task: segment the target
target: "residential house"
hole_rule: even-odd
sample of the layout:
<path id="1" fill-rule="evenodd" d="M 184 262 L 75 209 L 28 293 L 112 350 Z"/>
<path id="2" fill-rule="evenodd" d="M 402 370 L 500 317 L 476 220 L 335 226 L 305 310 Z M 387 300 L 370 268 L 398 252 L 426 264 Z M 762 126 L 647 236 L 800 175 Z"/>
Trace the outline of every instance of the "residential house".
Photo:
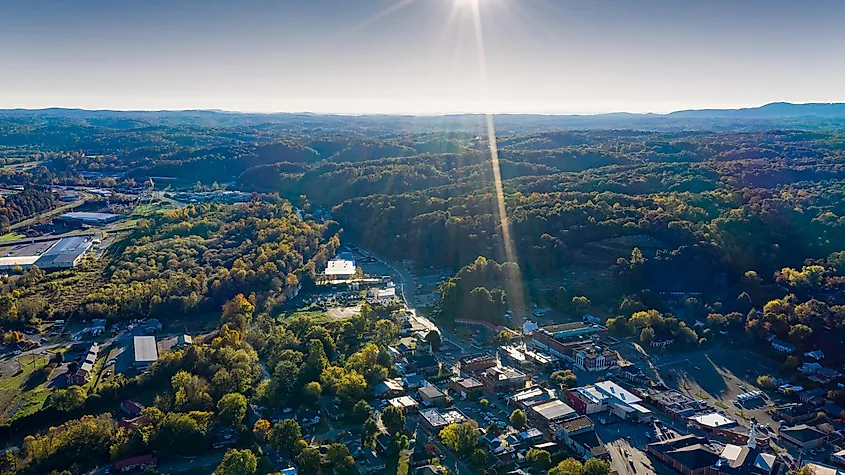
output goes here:
<path id="1" fill-rule="evenodd" d="M 68 377 L 68 380 L 71 384 L 82 385 L 88 382 L 93 374 L 94 366 L 99 353 L 99 347 L 98 343 L 92 343 L 88 350 L 80 360 L 77 371 L 72 375 Z"/>
<path id="2" fill-rule="evenodd" d="M 297 421 L 302 427 L 306 428 L 314 426 L 320 423 L 321 418 L 317 409 L 312 409 L 300 408 L 295 417 Z"/>
<path id="3" fill-rule="evenodd" d="M 414 373 L 429 375 L 434 375 L 438 373 L 440 368 L 439 361 L 434 356 L 427 354 L 420 354 L 407 357 L 408 363 L 406 367 L 406 371 Z"/>
<path id="4" fill-rule="evenodd" d="M 405 388 L 401 379 L 398 378 L 394 379 L 388 379 L 376 384 L 373 389 L 375 397 L 380 399 L 396 397 L 404 393 Z"/>
<path id="5" fill-rule="evenodd" d="M 430 406 L 440 406 L 446 402 L 446 395 L 433 385 L 430 385 L 419 388 L 418 395 L 423 404 Z"/>
<path id="6" fill-rule="evenodd" d="M 385 461 L 378 456 L 372 449 L 368 450 L 364 450 L 360 456 L 355 459 L 355 468 L 360 475 L 365 475 L 379 472 L 385 470 L 386 466 Z"/>
<path id="7" fill-rule="evenodd" d="M 388 403 L 392 406 L 402 408 L 405 414 L 415 412 L 419 409 L 419 405 L 416 400 L 409 396 L 402 396 L 388 400 Z"/>
<path id="8" fill-rule="evenodd" d="M 792 344 L 776 338 L 772 336 L 769 341 L 773 349 L 780 352 L 788 354 L 792 354 L 796 351 L 796 347 Z"/>
<path id="9" fill-rule="evenodd" d="M 120 408 L 126 413 L 132 416 L 139 416 L 145 407 L 145 406 L 134 400 L 123 400 L 120 404 Z"/>
<path id="10" fill-rule="evenodd" d="M 790 425 L 808 421 L 814 419 L 818 412 L 810 405 L 803 403 L 789 403 L 775 407 L 775 416 Z"/>
<path id="11" fill-rule="evenodd" d="M 143 470 L 147 468 L 154 467 L 157 465 L 157 460 L 152 454 L 147 454 L 116 461 L 114 464 L 115 469 L 120 472 L 128 472 L 138 470 Z"/>
<path id="12" fill-rule="evenodd" d="M 823 351 L 818 349 L 809 352 L 805 352 L 804 355 L 805 357 L 814 361 L 820 361 L 825 358 L 823 357 L 825 356 Z"/>

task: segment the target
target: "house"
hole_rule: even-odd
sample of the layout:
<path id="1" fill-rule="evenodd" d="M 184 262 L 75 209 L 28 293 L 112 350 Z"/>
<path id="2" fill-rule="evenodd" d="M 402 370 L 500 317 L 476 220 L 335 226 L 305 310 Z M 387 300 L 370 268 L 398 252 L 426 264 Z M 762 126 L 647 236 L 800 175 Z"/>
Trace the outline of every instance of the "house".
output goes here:
<path id="1" fill-rule="evenodd" d="M 360 456 L 355 459 L 355 468 L 360 475 L 365 475 L 382 471 L 386 468 L 386 464 L 384 460 L 379 457 L 372 449 L 368 450 L 364 450 Z"/>
<path id="2" fill-rule="evenodd" d="M 815 374 L 816 371 L 822 368 L 821 364 L 814 362 L 808 363 L 804 362 L 799 368 L 799 371 L 804 374 L 809 376 Z"/>
<path id="3" fill-rule="evenodd" d="M 142 415 L 133 418 L 127 419 L 123 419 L 117 423 L 118 427 L 121 427 L 126 429 L 133 430 L 151 423 L 149 419 Z"/>
<path id="4" fill-rule="evenodd" d="M 212 445 L 213 449 L 219 449 L 230 446 L 238 442 L 241 433 L 234 427 L 228 426 L 226 427 L 222 427 L 216 431 Z"/>
<path id="5" fill-rule="evenodd" d="M 319 424 L 321 419 L 318 410 L 314 409 L 309 409 L 301 408 L 296 414 L 295 418 L 301 426 L 305 428 L 314 426 Z"/>
<path id="6" fill-rule="evenodd" d="M 379 383 L 374 386 L 374 394 L 376 398 L 392 398 L 401 395 L 404 391 L 404 386 L 401 379 L 388 379 Z"/>
<path id="7" fill-rule="evenodd" d="M 809 352 L 805 352 L 804 355 L 807 358 L 818 362 L 819 361 L 823 359 L 825 355 L 823 351 L 818 349 Z"/>
<path id="8" fill-rule="evenodd" d="M 782 340 L 772 337 L 770 339 L 770 343 L 773 349 L 780 352 L 788 354 L 792 354 L 796 351 L 796 347 L 789 343 Z"/>
<path id="9" fill-rule="evenodd" d="M 845 411 L 840 407 L 832 402 L 828 401 L 822 406 L 822 411 L 828 416 L 832 418 L 837 419 L 841 418 L 845 415 Z"/>
<path id="10" fill-rule="evenodd" d="M 426 444 L 422 445 L 418 444 L 414 448 L 409 458 L 409 464 L 413 467 L 418 467 L 439 462 L 439 458 L 437 454 L 437 447 L 433 444 Z"/>
<path id="11" fill-rule="evenodd" d="M 416 475 L 442 475 L 446 472 L 446 468 L 441 465 L 433 465 L 429 464 L 429 465 L 420 466 L 415 470 Z"/>
<path id="12" fill-rule="evenodd" d="M 468 378 L 452 378 L 448 384 L 448 388 L 459 394 L 464 398 L 475 398 L 481 395 L 483 387 L 482 383 L 476 379 L 470 377 Z"/>
<path id="13" fill-rule="evenodd" d="M 815 428 L 804 424 L 800 424 L 792 427 L 781 427 L 778 432 L 781 442 L 800 450 L 807 450 L 824 446 L 827 441 L 827 435 Z"/>
<path id="14" fill-rule="evenodd" d="M 799 392 L 798 395 L 800 401 L 814 406 L 818 406 L 822 404 L 827 393 L 827 390 L 823 388 L 816 388 L 804 390 Z"/>
<path id="15" fill-rule="evenodd" d="M 419 408 L 418 402 L 409 396 L 401 396 L 388 400 L 388 402 L 391 406 L 396 407 L 403 409 L 404 413 L 416 412 Z"/>
<path id="16" fill-rule="evenodd" d="M 461 358 L 458 362 L 457 366 L 462 373 L 471 374 L 483 371 L 498 365 L 498 361 L 496 357 L 491 355 L 482 355 L 480 356 L 476 356 Z"/>
<path id="17" fill-rule="evenodd" d="M 131 416 L 139 416 L 145 408 L 145 406 L 134 400 L 124 400 L 120 403 L 120 407 L 123 411 Z"/>
<path id="18" fill-rule="evenodd" d="M 96 343 L 92 343 L 84 357 L 80 362 L 77 371 L 72 375 L 68 377 L 68 380 L 71 384 L 82 385 L 89 381 L 93 373 L 95 363 L 99 353 L 99 345 Z"/>
<path id="19" fill-rule="evenodd" d="M 177 337 L 177 347 L 183 348 L 189 346 L 193 344 L 192 338 L 191 336 L 186 334 L 182 334 Z"/>
<path id="20" fill-rule="evenodd" d="M 427 380 L 425 375 L 419 374 L 413 374 L 411 375 L 406 375 L 403 379 L 404 386 L 408 389 L 417 389 L 421 387 L 429 384 Z"/>
<path id="21" fill-rule="evenodd" d="M 136 470 L 143 470 L 147 468 L 154 467 L 157 465 L 157 460 L 152 454 L 147 454 L 117 461 L 114 464 L 115 469 L 120 472 L 128 472 Z"/>
<path id="22" fill-rule="evenodd" d="M 499 366 L 486 369 L 480 375 L 480 380 L 485 390 L 491 393 L 497 393 L 515 390 L 524 386 L 527 379 L 527 375 L 519 370 L 505 366 Z"/>
<path id="23" fill-rule="evenodd" d="M 446 397 L 444 393 L 432 385 L 430 385 L 419 388 L 418 393 L 420 400 L 425 404 L 429 406 L 437 406 L 441 405 L 446 402 Z"/>

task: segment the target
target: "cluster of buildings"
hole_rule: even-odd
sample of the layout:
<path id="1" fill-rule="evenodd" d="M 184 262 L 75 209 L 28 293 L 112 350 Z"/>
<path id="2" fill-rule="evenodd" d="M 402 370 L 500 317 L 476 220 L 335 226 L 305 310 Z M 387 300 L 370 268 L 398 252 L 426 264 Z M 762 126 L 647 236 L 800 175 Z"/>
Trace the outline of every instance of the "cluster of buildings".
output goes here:
<path id="1" fill-rule="evenodd" d="M 88 382 L 91 378 L 93 374 L 94 368 L 100 349 L 97 342 L 91 344 L 88 349 L 79 360 L 79 365 L 76 372 L 68 377 L 68 383 L 76 385 L 82 385 Z"/>
<path id="2" fill-rule="evenodd" d="M 620 358 L 616 352 L 597 342 L 600 336 L 606 334 L 606 328 L 598 324 L 587 321 L 583 323 L 579 322 L 540 327 L 531 331 L 530 345 L 554 357 L 560 358 L 579 369 L 587 371 L 606 371 L 618 367 Z"/>
<path id="3" fill-rule="evenodd" d="M 86 253 L 92 248 L 94 241 L 90 236 L 77 236 L 48 241 L 34 243 L 17 247 L 6 252 L 0 259 L 0 270 L 11 270 L 17 268 L 25 270 L 36 266 L 44 270 L 73 268 L 78 265 Z"/>
<path id="4" fill-rule="evenodd" d="M 770 475 L 777 472 L 776 454 L 764 452 L 754 436 L 756 432 L 756 424 L 751 429 L 751 437 L 745 445 L 727 444 L 723 445 L 715 443 L 704 437 L 692 434 L 676 437 L 672 437 L 649 444 L 647 448 L 648 453 L 652 455 L 680 473 L 702 475 Z"/>

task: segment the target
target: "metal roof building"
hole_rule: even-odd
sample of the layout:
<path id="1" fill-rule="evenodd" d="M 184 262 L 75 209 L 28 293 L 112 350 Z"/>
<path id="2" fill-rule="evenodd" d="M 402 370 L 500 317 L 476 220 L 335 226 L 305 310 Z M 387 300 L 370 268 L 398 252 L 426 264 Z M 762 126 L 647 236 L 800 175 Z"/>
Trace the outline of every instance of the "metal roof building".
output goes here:
<path id="1" fill-rule="evenodd" d="M 69 212 L 59 216 L 59 219 L 65 221 L 76 221 L 85 224 L 101 225 L 117 221 L 122 218 L 122 215 L 107 213 L 83 212 Z"/>
<path id="2" fill-rule="evenodd" d="M 149 366 L 158 359 L 158 355 L 157 344 L 154 336 L 135 336 L 133 341 L 134 345 L 134 362 L 136 367 L 141 368 L 145 368 Z"/>

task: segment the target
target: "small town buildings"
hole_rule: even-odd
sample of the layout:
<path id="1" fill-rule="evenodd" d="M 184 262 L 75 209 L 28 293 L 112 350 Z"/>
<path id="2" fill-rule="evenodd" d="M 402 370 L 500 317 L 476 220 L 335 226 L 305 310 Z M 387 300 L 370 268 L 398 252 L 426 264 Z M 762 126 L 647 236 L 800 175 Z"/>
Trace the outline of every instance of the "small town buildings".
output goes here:
<path id="1" fill-rule="evenodd" d="M 96 342 L 91 344 L 91 345 L 80 362 L 77 370 L 74 374 L 69 376 L 68 380 L 71 384 L 82 385 L 88 382 L 93 374 L 94 366 L 99 353 L 99 346 Z"/>
<path id="2" fill-rule="evenodd" d="M 787 354 L 792 354 L 796 351 L 796 347 L 792 344 L 778 339 L 773 337 L 770 338 L 770 343 L 773 349 L 780 352 Z"/>
<path id="3" fill-rule="evenodd" d="M 403 394 L 405 389 L 401 379 L 395 378 L 397 379 L 388 379 L 376 384 L 373 389 L 375 397 L 382 399 L 387 398 L 392 398 Z"/>
<path id="4" fill-rule="evenodd" d="M 362 451 L 361 455 L 355 458 L 355 470 L 361 475 L 365 475 L 382 471 L 386 468 L 386 464 L 384 460 L 377 455 L 372 449 Z"/>
<path id="5" fill-rule="evenodd" d="M 827 465 L 819 462 L 811 461 L 805 461 L 802 465 L 802 467 L 808 467 L 810 472 L 814 475 L 845 475 L 845 470 Z"/>
<path id="6" fill-rule="evenodd" d="M 614 351 L 592 344 L 587 344 L 575 351 L 574 357 L 575 361 L 575 367 L 586 371 L 604 371 L 616 367 L 618 359 L 618 354 Z"/>
<path id="7" fill-rule="evenodd" d="M 484 387 L 481 382 L 474 378 L 469 377 L 467 378 L 452 378 L 448 384 L 448 388 L 464 398 L 476 398 L 480 396 Z"/>
<path id="8" fill-rule="evenodd" d="M 419 409 L 419 405 L 416 400 L 409 396 L 401 396 L 389 400 L 388 403 L 392 406 L 401 408 L 406 414 L 411 412 L 415 412 Z"/>
<path id="9" fill-rule="evenodd" d="M 663 391 L 649 391 L 645 396 L 649 402 L 659 407 L 661 411 L 676 419 L 686 419 L 703 410 L 707 410 L 707 404 L 702 401 L 695 400 L 676 390 L 667 390 Z"/>
<path id="10" fill-rule="evenodd" d="M 480 375 L 480 380 L 485 390 L 491 393 L 507 392 L 524 387 L 527 378 L 526 374 L 514 368 L 503 366 L 498 366 L 486 369 Z"/>
<path id="11" fill-rule="evenodd" d="M 134 400 L 124 400 L 120 403 L 120 407 L 122 411 L 131 416 L 139 416 L 145 408 L 145 406 Z"/>
<path id="12" fill-rule="evenodd" d="M 177 341 L 176 346 L 180 348 L 184 348 L 193 344 L 192 335 L 182 334 L 177 337 Z"/>
<path id="13" fill-rule="evenodd" d="M 440 368 L 440 363 L 434 356 L 427 354 L 417 354 L 406 358 L 408 362 L 406 369 L 407 372 L 429 375 L 434 375 L 438 373 Z"/>
<path id="14" fill-rule="evenodd" d="M 430 431 L 435 433 L 440 431 L 443 428 L 452 423 L 458 424 L 467 421 L 468 419 L 461 411 L 455 408 L 441 411 L 441 410 L 434 408 L 420 410 L 420 421 L 422 425 Z"/>
<path id="15" fill-rule="evenodd" d="M 154 336 L 136 336 L 133 338 L 134 354 L 134 365 L 139 370 L 144 370 L 148 368 L 158 359 L 158 350 L 156 341 Z"/>
<path id="16" fill-rule="evenodd" d="M 541 427 L 547 428 L 553 423 L 558 422 L 578 416 L 574 409 L 559 399 L 555 399 L 550 401 L 530 406 L 527 410 L 527 414 L 529 418 L 537 423 Z"/>
<path id="17" fill-rule="evenodd" d="M 418 389 L 418 395 L 421 401 L 428 406 L 440 406 L 446 402 L 446 395 L 441 391 L 432 385 L 422 387 Z"/>
<path id="18" fill-rule="evenodd" d="M 477 373 L 496 366 L 499 364 L 496 356 L 490 355 L 477 355 L 474 356 L 462 358 L 458 361 L 457 366 L 462 373 L 471 374 Z"/>
<path id="19" fill-rule="evenodd" d="M 404 377 L 402 380 L 404 384 L 407 389 L 416 389 L 429 384 L 427 380 L 425 375 L 419 374 L 412 374 Z"/>
<path id="20" fill-rule="evenodd" d="M 647 449 L 648 453 L 659 459 L 675 470 L 686 475 L 712 475 L 711 470 L 721 458 L 720 452 L 713 447 L 706 438 L 694 435 L 687 435 L 648 444 Z"/>
<path id="21" fill-rule="evenodd" d="M 803 403 L 789 403 L 775 407 L 775 416 L 790 425 L 808 421 L 814 419 L 818 412 L 810 405 Z"/>
<path id="22" fill-rule="evenodd" d="M 506 400 L 508 406 L 523 409 L 541 403 L 549 401 L 553 399 L 557 399 L 555 391 L 551 389 L 544 388 L 540 386 L 536 385 L 523 389 L 509 395 Z"/>
<path id="23" fill-rule="evenodd" d="M 157 464 L 157 460 L 152 454 L 147 454 L 116 461 L 114 464 L 114 468 L 119 472 L 127 472 L 139 470 L 144 470 L 148 468 L 155 467 Z"/>
<path id="24" fill-rule="evenodd" d="M 818 349 L 809 352 L 805 352 L 804 355 L 807 358 L 814 361 L 820 361 L 825 358 L 823 357 L 825 356 L 823 351 Z"/>
<path id="25" fill-rule="evenodd" d="M 555 433 L 555 437 L 563 443 L 566 447 L 584 460 L 594 457 L 599 457 L 603 458 L 607 456 L 607 452 L 602 442 L 595 432 L 595 428 L 594 424 L 590 418 L 586 416 L 579 416 L 553 425 L 553 428 Z"/>
<path id="26" fill-rule="evenodd" d="M 607 410 L 623 419 L 628 420 L 650 421 L 653 416 L 652 412 L 640 404 L 641 399 L 612 381 L 601 381 L 596 384 L 568 390 L 566 394 L 567 399 L 572 406 L 582 413 L 589 414 Z"/>
<path id="27" fill-rule="evenodd" d="M 781 427 L 778 432 L 780 441 L 785 444 L 800 450 L 807 450 L 824 446 L 827 441 L 827 435 L 814 427 L 804 424 L 800 424 L 792 427 Z"/>

